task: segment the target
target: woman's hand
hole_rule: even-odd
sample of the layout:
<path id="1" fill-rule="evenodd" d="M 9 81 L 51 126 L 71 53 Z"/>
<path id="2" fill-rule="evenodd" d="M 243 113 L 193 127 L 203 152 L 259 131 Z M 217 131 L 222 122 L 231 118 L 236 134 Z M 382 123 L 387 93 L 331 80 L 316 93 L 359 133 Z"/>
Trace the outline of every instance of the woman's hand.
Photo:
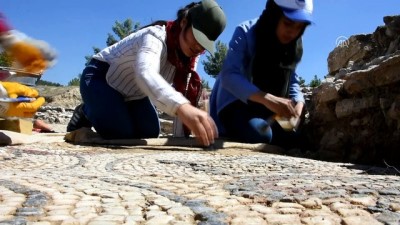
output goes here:
<path id="1" fill-rule="evenodd" d="M 32 98 L 32 102 L 0 102 L 0 117 L 19 117 L 32 118 L 35 114 L 38 109 L 45 103 L 45 99 L 43 97 L 39 97 L 38 98 L 39 94 L 37 90 L 27 86 L 21 84 L 16 82 L 0 82 L 0 97 L 6 97 L 15 98 L 23 96 L 24 97 Z"/>
<path id="2" fill-rule="evenodd" d="M 205 146 L 209 146 L 209 145 L 214 143 L 214 139 L 218 137 L 218 131 L 214 121 L 208 114 L 208 113 L 204 111 L 194 107 L 188 103 L 180 106 L 177 110 L 177 115 L 182 121 L 193 133 L 199 142 Z"/>
<path id="3" fill-rule="evenodd" d="M 293 103 L 292 100 L 286 98 L 278 97 L 268 94 L 264 97 L 269 100 L 265 105 L 272 111 L 276 113 L 277 115 L 288 118 L 295 117 L 296 115 L 296 111 Z"/>
<path id="4" fill-rule="evenodd" d="M 294 102 L 290 99 L 279 97 L 263 92 L 260 91 L 250 96 L 249 100 L 256 102 L 257 102 L 263 105 L 273 112 L 282 117 L 290 118 L 293 117 L 299 117 L 301 114 L 301 110 L 299 115 L 296 108 L 295 110 L 295 107 Z M 302 106 L 301 109 L 302 111 Z"/>

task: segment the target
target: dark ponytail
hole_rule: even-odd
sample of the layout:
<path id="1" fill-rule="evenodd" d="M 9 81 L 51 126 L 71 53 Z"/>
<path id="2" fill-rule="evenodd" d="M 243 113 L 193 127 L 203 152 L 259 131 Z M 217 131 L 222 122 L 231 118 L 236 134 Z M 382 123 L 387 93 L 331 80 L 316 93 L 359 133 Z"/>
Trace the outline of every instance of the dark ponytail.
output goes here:
<path id="1" fill-rule="evenodd" d="M 191 19 L 188 17 L 189 11 L 190 9 L 200 4 L 200 2 L 193 2 L 189 4 L 182 8 L 178 10 L 177 14 L 177 18 L 176 20 L 177 22 L 181 22 L 184 18 Z"/>
<path id="2" fill-rule="evenodd" d="M 192 21 L 189 15 L 189 10 L 194 7 L 200 4 L 200 2 L 193 2 L 181 8 L 177 11 L 177 17 L 175 21 L 175 22 L 179 24 L 182 20 L 186 18 L 188 22 L 186 28 L 185 26 L 185 31 L 192 23 Z M 159 25 L 166 25 L 167 21 L 163 20 L 158 20 L 141 28 L 142 29 L 150 26 Z"/>

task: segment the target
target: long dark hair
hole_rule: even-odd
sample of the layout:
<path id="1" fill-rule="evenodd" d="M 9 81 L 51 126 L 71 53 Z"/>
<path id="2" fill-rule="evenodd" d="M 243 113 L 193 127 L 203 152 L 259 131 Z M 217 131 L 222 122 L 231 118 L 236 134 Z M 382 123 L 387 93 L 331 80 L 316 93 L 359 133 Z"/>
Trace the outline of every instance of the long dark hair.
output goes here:
<path id="1" fill-rule="evenodd" d="M 279 20 L 284 16 L 283 12 L 279 6 L 272 0 L 267 0 L 266 7 L 257 22 L 254 29 L 255 35 L 255 53 L 252 62 L 252 68 L 251 70 L 253 82 L 256 86 L 265 92 L 282 97 L 287 97 L 288 93 L 290 75 L 294 72 L 296 67 L 302 56 L 302 44 L 301 37 L 304 31 L 301 32 L 298 38 L 287 44 L 281 44 L 277 37 L 276 32 Z"/>

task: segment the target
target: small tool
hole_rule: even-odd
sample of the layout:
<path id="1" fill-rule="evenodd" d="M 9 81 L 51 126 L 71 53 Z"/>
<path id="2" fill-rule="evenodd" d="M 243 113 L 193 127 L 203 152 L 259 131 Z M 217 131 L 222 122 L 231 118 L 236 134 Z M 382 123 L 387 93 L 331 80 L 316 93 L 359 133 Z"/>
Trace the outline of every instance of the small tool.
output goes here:
<path id="1" fill-rule="evenodd" d="M 14 98 L 4 97 L 0 97 L 0 102 L 31 102 L 36 100 L 36 98 L 21 96 L 20 97 Z"/>

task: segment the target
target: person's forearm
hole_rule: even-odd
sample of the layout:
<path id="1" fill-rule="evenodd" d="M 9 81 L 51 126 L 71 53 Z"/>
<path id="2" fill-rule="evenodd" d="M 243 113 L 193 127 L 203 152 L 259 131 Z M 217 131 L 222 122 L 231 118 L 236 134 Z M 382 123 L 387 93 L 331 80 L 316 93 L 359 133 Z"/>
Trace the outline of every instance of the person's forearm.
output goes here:
<path id="1" fill-rule="evenodd" d="M 249 100 L 263 105 L 270 109 L 273 108 L 273 104 L 276 102 L 276 98 L 275 96 L 268 93 L 266 93 L 262 91 L 259 91 L 249 96 Z"/>
<path id="2" fill-rule="evenodd" d="M 297 105 L 296 103 L 295 109 L 297 116 L 301 116 L 304 106 L 304 103 L 302 102 L 297 102 Z"/>
<path id="3" fill-rule="evenodd" d="M 278 115 L 283 116 L 288 118 L 297 115 L 297 111 L 295 111 L 295 107 L 294 102 L 290 99 L 279 97 L 276 96 L 269 93 L 264 93 L 266 92 L 259 91 L 249 96 L 248 100 L 250 100 L 259 103 L 263 105 L 271 111 L 277 114 Z M 302 110 L 302 105 L 299 105 L 300 111 Z"/>

